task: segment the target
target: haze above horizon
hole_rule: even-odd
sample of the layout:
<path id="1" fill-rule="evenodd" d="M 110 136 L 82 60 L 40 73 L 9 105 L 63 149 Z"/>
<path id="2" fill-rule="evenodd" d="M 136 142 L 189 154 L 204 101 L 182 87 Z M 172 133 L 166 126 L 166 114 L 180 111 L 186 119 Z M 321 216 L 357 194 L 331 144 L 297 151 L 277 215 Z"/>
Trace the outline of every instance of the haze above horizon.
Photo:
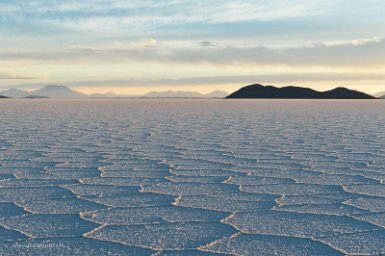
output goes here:
<path id="1" fill-rule="evenodd" d="M 84 93 L 111 92 L 129 94 L 143 94 L 151 91 L 180 90 L 208 93 L 215 90 L 234 91 L 244 85 L 256 83 L 279 85 L 300 85 L 323 91 L 341 86 L 370 93 L 385 91 L 385 36 L 383 29 L 385 22 L 385 2 L 377 0 L 359 1 L 337 0 L 294 0 L 290 1 L 276 0 L 260 0 L 230 1 L 226 0 L 196 1 L 179 0 L 167 1 L 144 0 L 140 1 L 104 0 L 85 1 L 65 0 L 59 2 L 44 0 L 29 1 L 25 0 L 15 1 L 5 0 L 0 3 L 0 91 L 10 88 L 33 90 L 47 84 L 63 84 Z"/>

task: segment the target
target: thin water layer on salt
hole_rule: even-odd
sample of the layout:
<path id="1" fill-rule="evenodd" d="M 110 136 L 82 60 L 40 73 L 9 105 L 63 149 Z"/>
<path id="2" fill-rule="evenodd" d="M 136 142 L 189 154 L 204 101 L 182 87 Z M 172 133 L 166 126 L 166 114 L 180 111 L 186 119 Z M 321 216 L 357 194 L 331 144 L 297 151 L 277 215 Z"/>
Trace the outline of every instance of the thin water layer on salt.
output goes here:
<path id="1" fill-rule="evenodd" d="M 346 186 L 344 187 L 346 191 L 353 193 L 358 194 L 373 196 L 378 196 L 385 197 L 385 184 L 374 184 L 372 185 L 352 185 Z"/>
<path id="2" fill-rule="evenodd" d="M 102 168 L 103 172 L 100 177 L 113 178 L 153 178 L 158 179 L 166 177 L 166 176 L 171 174 L 172 173 L 160 171 L 158 169 L 148 170 L 118 170 L 120 171 L 112 170 L 107 170 L 103 169 Z"/>
<path id="3" fill-rule="evenodd" d="M 279 207 L 274 208 L 274 210 L 282 211 L 287 212 L 303 213 L 316 214 L 328 215 L 345 216 L 350 216 L 358 214 L 364 214 L 369 212 L 367 211 L 347 205 L 341 204 L 302 204 L 300 205 L 287 205 L 289 206 L 284 205 Z"/>
<path id="4" fill-rule="evenodd" d="M 324 174 L 322 175 L 318 174 L 314 174 L 316 175 L 311 175 L 303 177 L 296 177 L 295 179 L 298 183 L 319 184 L 335 185 L 358 184 L 374 184 L 378 183 L 378 181 L 358 175 L 334 175 L 328 174 L 330 175 Z"/>
<path id="5" fill-rule="evenodd" d="M 225 193 L 234 192 L 238 191 L 238 186 L 233 185 L 229 184 L 210 184 L 194 182 L 186 182 L 182 183 L 172 182 L 165 183 L 159 183 L 155 185 L 148 185 L 143 187 L 142 192 L 149 193 L 155 193 L 173 195 L 207 195 L 221 193 Z"/>
<path id="6" fill-rule="evenodd" d="M 106 205 L 100 204 L 79 198 L 73 197 L 67 197 L 69 198 L 53 199 L 44 200 L 26 201 L 17 201 L 17 204 L 22 207 L 29 212 L 36 214 L 76 214 L 82 212 L 102 209 L 107 207 Z"/>
<path id="7" fill-rule="evenodd" d="M 106 197 L 121 196 L 126 195 L 135 194 L 139 193 L 140 187 L 141 186 L 121 186 L 109 185 L 87 184 L 77 184 L 75 185 L 65 185 L 62 187 L 67 189 L 76 195 L 81 196 L 87 196 Z"/>
<path id="8" fill-rule="evenodd" d="M 7 228 L 4 227 L 0 225 L 0 242 L 2 243 L 0 246 L 1 249 L 3 243 L 6 241 L 13 241 L 21 239 L 28 237 L 27 236 L 15 230 L 14 230 Z"/>
<path id="9" fill-rule="evenodd" d="M 0 187 L 3 188 L 16 188 L 21 187 L 19 188 L 36 187 L 57 187 L 63 185 L 73 184 L 75 182 L 71 181 L 59 180 L 38 179 L 32 179 L 34 180 L 28 179 L 10 179 L 6 180 L 0 181 Z"/>
<path id="10" fill-rule="evenodd" d="M 384 212 L 385 210 L 385 197 L 375 197 L 367 196 L 363 196 L 355 199 L 346 200 L 348 201 L 344 202 L 345 204 L 353 206 L 357 208 L 363 209 L 368 211 L 377 212 Z"/>
<path id="11" fill-rule="evenodd" d="M 181 166 L 194 168 L 201 169 L 212 169 L 212 168 L 216 169 L 221 168 L 225 169 L 231 167 L 232 165 L 230 164 L 222 163 L 214 161 L 197 159 L 177 159 L 179 160 L 172 161 L 172 165 L 176 167 L 177 168 Z"/>
<path id="12" fill-rule="evenodd" d="M 161 255 L 299 255 L 384 254 L 383 241 L 384 220 L 385 138 L 385 104 L 381 101 L 365 101 L 247 100 L 241 101 L 221 100 L 169 100 L 72 100 L 68 101 L 26 100 L 9 100 L 0 102 L 0 224 L 1 255 Z"/>
<path id="13" fill-rule="evenodd" d="M 19 216 L 15 216 L 5 219 L 0 217 L 0 225 L 3 225 L 11 229 L 16 230 L 28 235 L 29 237 L 38 238 L 68 237 L 79 237 L 83 234 L 92 230 L 99 226 L 91 222 L 83 221 L 85 220 L 80 219 L 78 215 L 65 215 L 55 214 L 53 215 L 49 214 L 45 215 L 35 214 L 29 214 L 27 215 Z"/>
<path id="14" fill-rule="evenodd" d="M 273 208 L 277 204 L 273 200 L 269 201 L 257 201 L 237 200 L 233 200 L 204 195 L 200 195 L 194 196 L 182 196 L 175 205 L 196 208 L 200 208 L 205 209 L 222 211 L 229 212 L 238 212 L 263 211 L 268 210 Z"/>
<path id="15" fill-rule="evenodd" d="M 218 222 L 228 216 L 228 214 L 222 212 L 199 209 L 181 207 L 171 206 L 158 206 L 154 207 L 121 208 L 112 208 L 86 213 L 82 214 L 83 219 L 107 225 L 126 225 L 147 224 L 158 223 L 189 222 Z"/>
<path id="16" fill-rule="evenodd" d="M 73 196 L 73 194 L 67 190 L 63 188 L 57 187 L 36 187 L 24 188 L 21 187 L 17 188 L 0 188 L 0 201 L 7 202 L 13 202 L 25 200 L 36 200 L 62 198 L 70 196 Z"/>
<path id="17" fill-rule="evenodd" d="M 82 179 L 80 180 L 82 184 L 104 185 L 121 186 L 134 186 L 149 185 L 160 182 L 165 181 L 165 179 L 159 178 L 141 178 L 139 177 L 131 178 L 113 177 L 115 178 L 105 177 L 98 177 L 96 178 L 90 178 Z"/>
<path id="18" fill-rule="evenodd" d="M 385 212 L 380 212 L 378 213 L 372 213 L 356 215 L 353 217 L 356 219 L 368 222 L 379 226 L 385 228 Z"/>
<path id="19" fill-rule="evenodd" d="M 185 169 L 177 168 L 179 169 L 174 169 L 170 170 L 171 173 L 178 176 L 214 176 L 225 177 L 229 177 L 232 175 L 236 174 L 236 172 L 234 172 L 226 170 L 204 169 Z"/>
<path id="20" fill-rule="evenodd" d="M 173 251 L 163 251 L 156 255 L 163 256 L 215 256 L 224 255 L 222 254 L 209 252 L 196 250 L 177 250 Z"/>
<path id="21" fill-rule="evenodd" d="M 378 180 L 378 182 L 384 183 L 385 179 L 385 172 L 383 171 L 383 167 L 379 168 L 379 171 L 375 170 L 370 167 L 371 168 L 367 168 L 374 171 L 368 171 L 362 172 L 362 169 L 361 171 L 357 171 L 357 174 L 362 175 L 366 177 L 371 179 Z"/>
<path id="22" fill-rule="evenodd" d="M 161 173 L 162 171 L 167 172 L 168 170 L 168 166 L 159 162 L 155 160 L 140 158 L 136 160 L 128 159 L 112 159 L 106 158 L 103 162 L 103 164 L 108 164 L 102 167 L 106 172 L 111 171 L 133 171 L 138 170 L 136 171 L 145 170 L 156 170 Z"/>
<path id="23" fill-rule="evenodd" d="M 57 165 L 58 164 L 63 163 L 60 161 L 55 161 L 39 162 L 35 162 L 29 159 L 24 160 L 15 160 L 17 161 L 10 159 L 12 160 L 2 160 L 2 165 L 9 168 L 17 169 L 21 169 L 25 167 L 29 168 L 42 169 L 46 168 L 47 167 L 52 167 Z"/>
<path id="24" fill-rule="evenodd" d="M 0 218 L 4 218 L 13 216 L 22 215 L 28 213 L 21 207 L 20 207 L 13 203 L 5 202 L 0 202 Z"/>
<path id="25" fill-rule="evenodd" d="M 285 195 L 301 195 L 305 194 L 308 195 L 327 194 L 331 194 L 344 192 L 340 186 L 330 185 L 306 184 L 283 184 L 275 185 L 269 184 L 271 185 L 242 185 L 240 189 L 244 192 L 262 194 Z"/>
<path id="26" fill-rule="evenodd" d="M 148 249 L 125 246 L 120 244 L 101 241 L 80 237 L 75 238 L 60 238 L 38 239 L 26 239 L 9 242 L 3 242 L 0 247 L 0 255 L 37 255 L 42 256 L 61 255 L 65 256 L 80 255 L 88 256 L 101 255 L 116 255 L 149 256 L 156 252 Z"/>
<path id="27" fill-rule="evenodd" d="M 175 196 L 159 194 L 143 193 L 135 193 L 137 194 L 132 194 L 120 196 L 110 196 L 86 197 L 89 201 L 105 205 L 112 207 L 150 207 L 155 206 L 170 205 L 176 200 Z"/>
<path id="28" fill-rule="evenodd" d="M 223 183 L 230 177 L 222 176 L 223 177 L 219 176 L 167 176 L 169 177 L 165 177 L 172 182 L 182 183 L 186 182 L 197 183 Z"/>
<path id="29" fill-rule="evenodd" d="M 339 248 L 343 252 L 348 255 L 381 255 L 385 254 L 385 242 L 384 244 L 385 236 L 385 229 L 376 230 L 369 232 L 361 232 L 349 234 L 339 235 L 333 235 L 326 237 L 320 238 L 319 240 L 335 248 Z"/>
<path id="30" fill-rule="evenodd" d="M 350 199 L 359 197 L 358 195 L 343 193 L 338 193 L 336 194 L 332 194 L 310 195 L 284 195 L 281 197 L 279 199 L 280 204 L 285 205 L 302 205 L 313 204 L 317 205 L 332 204 L 341 204 Z"/>
<path id="31" fill-rule="evenodd" d="M 260 201 L 258 202 L 265 201 L 274 201 L 277 199 L 277 195 L 261 194 L 247 193 L 239 191 L 234 191 L 236 192 L 220 193 L 214 193 L 208 196 L 210 197 L 217 198 L 225 202 L 228 200 L 243 201 Z M 183 197 L 195 198 L 203 195 L 193 195 L 189 196 L 185 196 Z M 205 197 L 207 196 L 202 196 Z"/>
<path id="32" fill-rule="evenodd" d="M 257 176 L 253 175 L 255 176 L 231 176 L 226 182 L 227 184 L 246 185 L 268 185 L 293 183 L 296 181 L 295 180 L 288 178 L 281 178 L 269 177 Z"/>
<path id="33" fill-rule="evenodd" d="M 236 213 L 233 217 L 224 221 L 236 227 L 241 231 L 245 233 L 256 234 L 281 235 L 285 236 L 304 237 L 310 238 L 327 236 L 331 234 L 338 234 L 355 233 L 375 230 L 379 227 L 362 221 L 355 220 L 349 217 L 320 215 L 318 214 L 302 214 L 285 212 L 268 211 L 264 212 Z"/>
<path id="34" fill-rule="evenodd" d="M 216 240 L 225 238 L 231 235 L 237 231 L 233 227 L 217 222 L 218 223 L 210 222 L 188 222 L 184 223 L 159 224 L 143 225 L 117 226 L 106 226 L 88 235 L 90 237 L 107 241 L 117 241 L 126 245 L 143 247 L 161 250 L 190 249 L 194 249 Z"/>
<path id="35" fill-rule="evenodd" d="M 4 181 L 4 180 L 16 178 L 13 174 L 1 174 L 0 172 L 0 182 Z"/>
<path id="36" fill-rule="evenodd" d="M 339 255 L 343 255 L 343 254 L 331 248 L 324 244 L 309 239 L 280 236 L 257 235 L 241 234 L 230 239 L 217 242 L 203 248 L 211 252 L 230 254 L 233 255 L 264 255 L 268 256 L 281 255 L 290 256 L 305 255 L 310 256 Z"/>
<path id="37" fill-rule="evenodd" d="M 64 182 L 67 181 L 72 181 L 73 183 L 77 183 L 79 178 L 89 178 L 101 176 L 99 171 L 91 172 L 88 170 L 79 169 L 75 171 L 65 171 L 65 170 L 57 172 L 52 172 L 45 170 L 37 170 L 33 171 L 27 170 L 23 168 L 22 170 L 17 170 L 13 171 L 13 175 L 19 179 L 40 180 L 55 180 Z"/>

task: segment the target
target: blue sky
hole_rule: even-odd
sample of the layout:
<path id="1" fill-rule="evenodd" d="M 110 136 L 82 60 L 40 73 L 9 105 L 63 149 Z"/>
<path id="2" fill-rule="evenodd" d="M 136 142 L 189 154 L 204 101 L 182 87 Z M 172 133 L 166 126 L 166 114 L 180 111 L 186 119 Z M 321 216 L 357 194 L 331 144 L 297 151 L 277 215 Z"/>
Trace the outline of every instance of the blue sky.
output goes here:
<path id="1" fill-rule="evenodd" d="M 385 2 L 376 0 L 359 1 L 355 0 L 290 0 L 203 1 L 199 0 L 140 1 L 104 0 L 75 1 L 71 0 L 56 1 L 40 0 L 28 1 L 20 0 L 16 1 L 0 0 L 0 89 L 14 87 L 29 89 L 52 83 L 65 84 L 85 92 L 99 92 L 110 91 L 136 94 L 156 90 L 190 90 L 206 92 L 218 89 L 231 91 L 245 84 L 256 83 L 283 85 L 296 84 L 321 89 L 345 86 L 369 92 L 385 91 Z"/>

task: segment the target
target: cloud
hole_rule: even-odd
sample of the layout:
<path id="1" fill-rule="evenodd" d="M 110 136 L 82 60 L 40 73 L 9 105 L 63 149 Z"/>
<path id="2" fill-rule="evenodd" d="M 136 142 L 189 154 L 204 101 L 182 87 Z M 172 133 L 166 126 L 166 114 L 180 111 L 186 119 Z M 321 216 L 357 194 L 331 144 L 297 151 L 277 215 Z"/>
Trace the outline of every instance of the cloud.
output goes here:
<path id="1" fill-rule="evenodd" d="M 201 47 L 215 47 L 218 45 L 210 41 L 202 41 L 200 44 Z"/>
<path id="2" fill-rule="evenodd" d="M 270 48 L 265 46 L 247 47 L 240 47 L 232 46 L 212 48 L 196 49 L 178 49 L 170 53 L 167 57 L 168 60 L 178 62 L 202 63 L 203 62 L 222 65 L 279 65 L 302 66 L 385 66 L 385 38 L 377 38 L 374 40 L 357 40 L 348 43 L 335 45 L 329 45 L 321 43 L 309 45 L 284 48 Z"/>
<path id="3" fill-rule="evenodd" d="M 385 80 L 385 74 L 359 73 L 337 73 L 333 74 L 327 73 L 292 73 L 288 74 L 280 73 L 275 73 L 273 74 L 247 75 L 237 76 L 221 76 L 197 77 L 174 79 L 137 79 L 111 80 L 89 81 L 70 82 L 65 84 L 67 85 L 79 88 L 84 87 L 104 87 L 108 86 L 119 87 L 137 87 L 158 86 L 162 87 L 166 86 L 170 87 L 187 86 L 216 85 L 243 84 L 261 83 L 265 84 L 284 83 L 289 84 L 305 82 L 318 82 L 323 81 L 323 82 L 368 81 L 381 81 Z M 23 85 L 28 87 L 29 85 Z"/>
<path id="4" fill-rule="evenodd" d="M 39 79 L 35 77 L 24 76 L 12 75 L 10 74 L 0 73 L 0 80 L 28 80 Z"/>
<path id="5" fill-rule="evenodd" d="M 367 39 L 357 39 L 352 41 L 352 44 L 355 46 L 363 45 L 367 44 L 376 43 L 380 43 L 385 39 L 383 38 L 378 36 L 376 37 L 375 37 Z"/>
<path id="6" fill-rule="evenodd" d="M 36 0 L 32 1 L 24 0 L 13 1 L 5 0 L 0 3 L 1 18 L 12 23 L 14 27 L 22 27 L 26 25 L 41 28 L 49 27 L 59 29 L 66 29 L 74 31 L 95 31 L 146 30 L 156 27 L 173 25 L 200 24 L 225 24 L 241 22 L 283 20 L 313 15 L 321 12 L 320 4 L 314 1 L 293 0 L 289 2 L 281 0 L 248 0 L 240 1 L 218 0 L 207 1 L 201 0 L 172 0 L 168 1 L 148 0 L 133 1 L 117 0 L 104 0 L 82 1 L 73 0 L 53 1 Z M 323 4 L 324 8 L 330 4 Z"/>
<path id="7" fill-rule="evenodd" d="M 150 62 L 192 64 L 206 63 L 216 65 L 256 65 L 271 66 L 278 65 L 301 66 L 385 66 L 385 38 L 368 40 L 364 39 L 347 43 L 329 45 L 322 43 L 294 47 L 282 48 L 270 48 L 265 46 L 247 47 L 228 46 L 220 47 L 172 47 L 157 45 L 156 39 L 148 39 L 134 43 L 127 44 L 117 43 L 108 47 L 78 46 L 73 46 L 68 49 L 59 50 L 29 51 L 12 51 L 0 52 L 0 58 L 3 60 L 44 60 L 69 62 L 75 60 L 86 61 L 98 61 L 102 63 L 113 61 L 123 63 L 146 63 Z M 211 42 L 206 42 L 204 46 L 210 46 Z"/>
<path id="8" fill-rule="evenodd" d="M 157 40 L 153 38 L 149 38 L 149 39 L 144 40 L 138 44 L 133 46 L 135 46 L 141 48 L 152 48 L 156 46 L 158 42 L 157 41 Z"/>

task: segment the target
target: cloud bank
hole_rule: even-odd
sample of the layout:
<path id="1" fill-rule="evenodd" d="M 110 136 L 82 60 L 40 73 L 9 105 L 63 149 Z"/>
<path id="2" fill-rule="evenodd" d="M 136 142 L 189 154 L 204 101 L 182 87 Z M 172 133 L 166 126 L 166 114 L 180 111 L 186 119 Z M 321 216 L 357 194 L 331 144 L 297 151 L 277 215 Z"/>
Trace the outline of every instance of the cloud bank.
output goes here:
<path id="1" fill-rule="evenodd" d="M 181 63 L 189 64 L 194 63 L 209 63 L 215 65 L 279 65 L 302 66 L 310 65 L 329 66 L 385 66 L 385 38 L 374 38 L 370 39 L 355 40 L 351 42 L 334 44 L 329 45 L 321 43 L 296 47 L 282 48 L 270 48 L 265 46 L 247 47 L 228 46 L 220 47 L 215 47 L 215 44 L 210 42 L 203 42 L 200 47 L 189 47 L 185 48 L 179 47 L 167 47 L 157 46 L 157 41 L 153 39 L 144 40 L 139 43 L 125 46 L 98 47 L 90 46 L 73 46 L 59 51 L 55 50 L 29 51 L 14 51 L 0 52 L 0 58 L 3 60 L 26 60 L 59 61 L 70 62 L 76 60 L 83 60 L 107 62 L 123 62 L 121 63 L 140 62 Z"/>
<path id="2" fill-rule="evenodd" d="M 354 82 L 368 80 L 385 86 L 382 76 L 385 69 L 385 35 L 383 31 L 385 2 L 381 0 L 353 1 L 349 0 L 219 0 L 170 0 L 166 1 L 150 0 L 64 0 L 60 1 L 44 0 L 1 0 L 0 5 L 0 87 L 9 87 L 23 81 L 34 83 L 73 83 L 77 81 L 93 81 L 107 86 L 109 81 L 117 81 L 119 85 L 157 86 L 161 84 L 192 85 L 232 82 L 281 81 L 287 83 L 305 80 L 331 81 L 340 80 Z M 356 74 L 363 75 L 359 79 Z"/>

